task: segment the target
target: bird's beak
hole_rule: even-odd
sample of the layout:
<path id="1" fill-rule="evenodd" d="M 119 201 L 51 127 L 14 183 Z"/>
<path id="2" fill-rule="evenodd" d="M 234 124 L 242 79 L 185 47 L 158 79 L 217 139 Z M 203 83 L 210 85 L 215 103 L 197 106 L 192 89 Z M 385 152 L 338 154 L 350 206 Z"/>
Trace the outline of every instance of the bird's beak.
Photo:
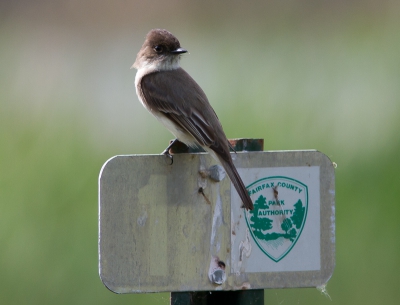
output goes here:
<path id="1" fill-rule="evenodd" d="M 178 48 L 178 49 L 171 51 L 170 52 L 170 53 L 177 54 L 187 53 L 188 52 L 187 50 L 182 48 Z"/>

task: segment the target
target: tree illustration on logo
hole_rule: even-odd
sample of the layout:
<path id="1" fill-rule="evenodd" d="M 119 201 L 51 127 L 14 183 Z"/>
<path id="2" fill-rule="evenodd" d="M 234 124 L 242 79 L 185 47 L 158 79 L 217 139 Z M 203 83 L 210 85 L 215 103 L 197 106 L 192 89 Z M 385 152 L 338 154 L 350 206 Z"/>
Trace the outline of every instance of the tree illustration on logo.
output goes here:
<path id="1" fill-rule="evenodd" d="M 266 202 L 266 198 L 264 196 L 260 195 L 258 199 L 254 202 L 254 209 L 250 212 L 252 215 L 250 219 L 253 222 L 252 227 L 253 232 L 256 237 L 261 239 L 265 239 L 265 235 L 262 231 L 270 230 L 272 227 L 272 220 L 267 217 L 259 217 L 259 215 L 262 215 L 262 210 L 269 209 L 269 207 Z"/>
<path id="2" fill-rule="evenodd" d="M 295 239 L 297 235 L 297 232 L 295 228 L 292 228 L 287 235 L 287 238 L 289 238 L 289 240 L 293 242 Z"/>
<path id="3" fill-rule="evenodd" d="M 300 229 L 301 225 L 302 225 L 305 213 L 305 208 L 303 205 L 301 200 L 299 199 L 295 205 L 294 203 L 295 210 L 294 208 L 294 212 L 291 218 L 291 219 L 293 223 L 296 227 L 298 229 Z"/>
<path id="4" fill-rule="evenodd" d="M 293 228 L 292 227 L 292 222 L 289 218 L 285 218 L 282 223 L 281 226 L 282 230 L 286 232 L 286 234 L 288 233 L 289 229 Z"/>
<path id="5" fill-rule="evenodd" d="M 293 223 L 290 218 L 285 218 L 287 219 L 284 219 L 281 225 L 282 230 L 284 230 L 286 234 L 283 235 L 284 238 L 288 239 L 293 242 L 295 239 L 297 235 L 297 232 L 295 228 L 291 228 L 293 227 Z"/>

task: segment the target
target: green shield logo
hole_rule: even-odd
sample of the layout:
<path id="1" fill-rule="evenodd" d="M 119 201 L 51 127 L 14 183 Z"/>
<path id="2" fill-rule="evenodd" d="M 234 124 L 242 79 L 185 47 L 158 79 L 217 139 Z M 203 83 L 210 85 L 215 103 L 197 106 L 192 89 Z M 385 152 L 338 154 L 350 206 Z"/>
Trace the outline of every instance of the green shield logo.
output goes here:
<path id="1" fill-rule="evenodd" d="M 250 211 L 244 210 L 245 217 L 247 225 L 255 242 L 263 253 L 276 262 L 282 260 L 294 247 L 301 234 L 307 217 L 308 203 L 308 186 L 299 181 L 288 177 L 280 176 L 273 176 L 260 179 L 246 187 L 254 203 L 254 210 Z"/>

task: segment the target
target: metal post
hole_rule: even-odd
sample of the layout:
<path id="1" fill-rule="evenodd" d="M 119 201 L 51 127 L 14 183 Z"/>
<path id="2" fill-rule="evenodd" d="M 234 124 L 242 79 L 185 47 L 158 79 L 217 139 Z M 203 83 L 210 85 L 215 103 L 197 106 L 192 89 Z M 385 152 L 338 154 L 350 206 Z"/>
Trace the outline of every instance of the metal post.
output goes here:
<path id="1" fill-rule="evenodd" d="M 221 291 L 185 292 L 171 292 L 171 305 L 247 305 L 264 305 L 264 289 L 258 289 L 256 290 Z M 264 141 L 263 139 L 232 139 L 234 140 L 229 140 L 235 151 L 263 151 Z M 170 154 L 183 153 L 192 153 L 201 152 L 201 150 L 197 150 L 188 147 L 180 142 L 176 142 L 170 149 Z"/>

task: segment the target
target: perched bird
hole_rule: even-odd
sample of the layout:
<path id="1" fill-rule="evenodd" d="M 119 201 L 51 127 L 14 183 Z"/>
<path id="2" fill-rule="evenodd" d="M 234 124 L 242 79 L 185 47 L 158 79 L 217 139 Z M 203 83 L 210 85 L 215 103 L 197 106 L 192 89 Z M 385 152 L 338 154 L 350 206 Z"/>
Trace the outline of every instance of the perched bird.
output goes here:
<path id="1" fill-rule="evenodd" d="M 143 106 L 153 115 L 180 141 L 191 147 L 199 146 L 212 155 L 215 159 L 221 163 L 236 189 L 246 209 L 253 210 L 253 203 L 233 163 L 229 149 L 229 144 L 220 122 L 203 91 L 187 72 L 180 67 L 179 63 L 181 54 L 186 53 L 185 49 L 181 48 L 180 43 L 176 37 L 166 30 L 162 29 L 154 29 L 148 33 L 132 67 L 138 70 L 135 78 L 136 92 Z M 163 153 L 168 155 L 170 145 Z"/>

